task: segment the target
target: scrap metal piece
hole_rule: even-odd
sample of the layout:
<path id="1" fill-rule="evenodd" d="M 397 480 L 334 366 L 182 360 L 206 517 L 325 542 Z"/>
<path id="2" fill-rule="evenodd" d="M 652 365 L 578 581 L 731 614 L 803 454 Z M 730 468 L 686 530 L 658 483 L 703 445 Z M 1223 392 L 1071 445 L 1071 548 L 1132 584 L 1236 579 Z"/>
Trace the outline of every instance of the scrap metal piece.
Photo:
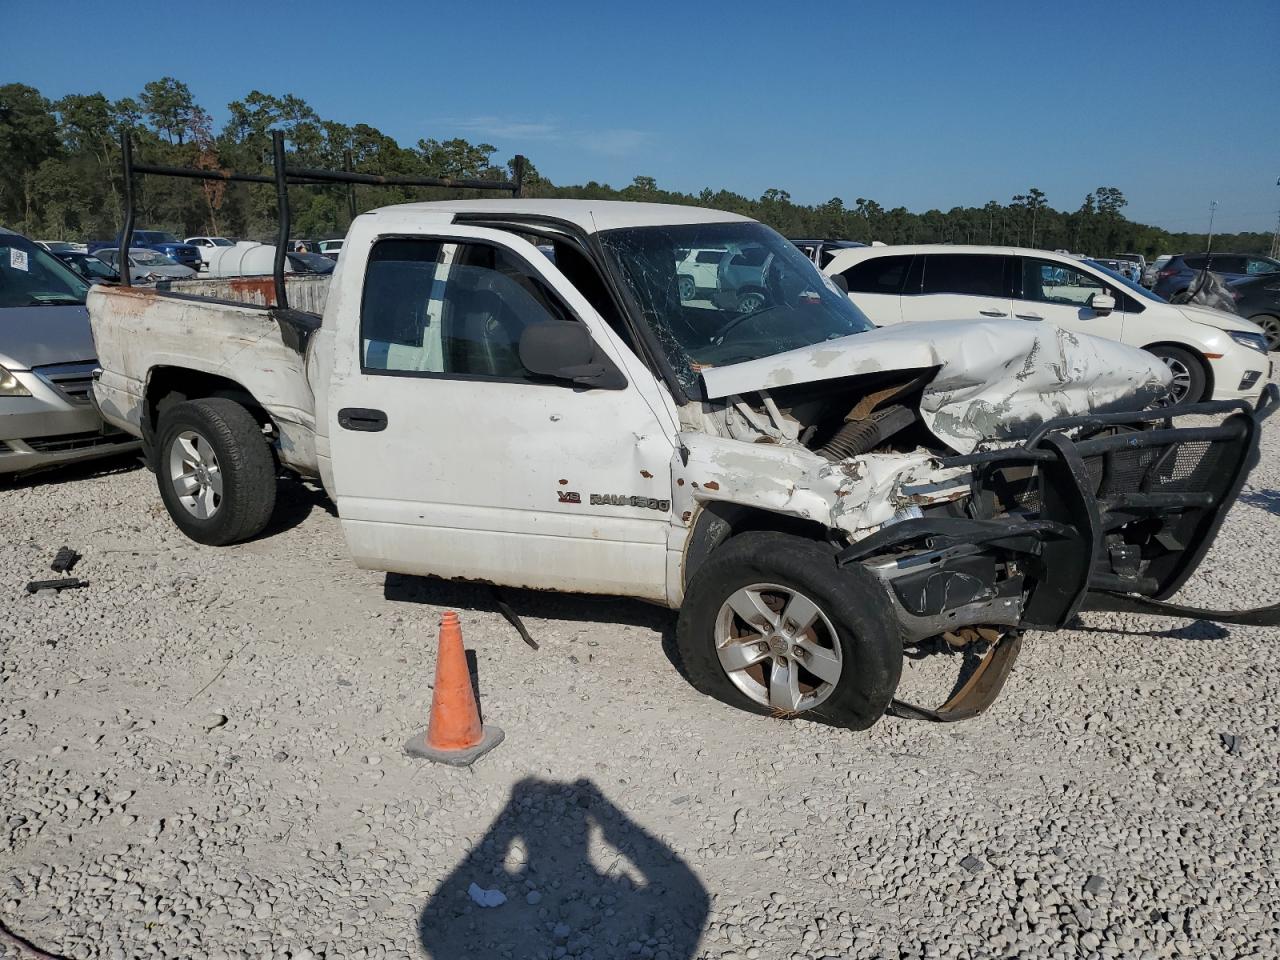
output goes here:
<path id="1" fill-rule="evenodd" d="M 492 588 L 492 594 L 495 605 L 504 618 L 515 628 L 525 643 L 534 650 L 540 650 L 539 644 L 532 637 L 520 617 L 496 588 Z"/>
<path id="2" fill-rule="evenodd" d="M 52 589 L 58 591 L 68 589 L 85 587 L 89 586 L 89 581 L 71 577 L 58 579 L 31 581 L 25 586 L 28 593 L 34 594 L 43 589 Z"/>
<path id="3" fill-rule="evenodd" d="M 939 707 L 930 709 L 896 699 L 892 700 L 887 713 L 900 718 L 945 723 L 968 719 L 985 711 L 998 696 L 1020 652 L 1023 637 L 1017 632 L 1011 632 L 993 644 L 963 686 Z"/>
<path id="4" fill-rule="evenodd" d="M 58 551 L 51 565 L 51 570 L 57 573 L 69 573 L 76 563 L 81 559 L 82 555 L 69 547 L 63 546 Z"/>

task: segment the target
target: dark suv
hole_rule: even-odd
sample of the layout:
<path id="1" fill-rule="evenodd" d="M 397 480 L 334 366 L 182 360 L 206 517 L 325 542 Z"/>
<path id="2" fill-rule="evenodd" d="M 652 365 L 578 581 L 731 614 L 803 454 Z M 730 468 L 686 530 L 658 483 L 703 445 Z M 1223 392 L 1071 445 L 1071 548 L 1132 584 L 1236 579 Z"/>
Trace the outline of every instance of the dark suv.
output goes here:
<path id="1" fill-rule="evenodd" d="M 1208 265 L 1210 271 L 1223 277 L 1228 281 L 1249 277 L 1275 273 L 1280 273 L 1280 261 L 1261 255 L 1214 253 L 1202 254 L 1175 255 L 1158 271 L 1153 289 L 1154 293 L 1168 300 L 1194 286 L 1197 274 Z"/>

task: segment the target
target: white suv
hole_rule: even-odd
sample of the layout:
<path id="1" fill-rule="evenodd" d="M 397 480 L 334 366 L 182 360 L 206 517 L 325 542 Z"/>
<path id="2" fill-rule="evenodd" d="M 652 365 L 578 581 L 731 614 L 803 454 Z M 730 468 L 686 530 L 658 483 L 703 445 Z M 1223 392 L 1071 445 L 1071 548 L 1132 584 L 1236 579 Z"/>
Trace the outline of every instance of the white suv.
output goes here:
<path id="1" fill-rule="evenodd" d="M 1174 373 L 1174 397 L 1179 403 L 1209 399 L 1257 399 L 1270 374 L 1264 334 L 1255 324 L 1234 315 L 1194 305 L 1172 305 L 1126 278 L 1095 263 L 1041 250 L 978 246 L 908 245 L 843 250 L 822 271 L 829 276 L 840 275 L 848 285 L 849 297 L 877 326 L 909 321 L 1015 318 L 1030 322 L 1048 322 L 1066 330 L 1083 332 L 1138 346 L 1163 359 Z"/>

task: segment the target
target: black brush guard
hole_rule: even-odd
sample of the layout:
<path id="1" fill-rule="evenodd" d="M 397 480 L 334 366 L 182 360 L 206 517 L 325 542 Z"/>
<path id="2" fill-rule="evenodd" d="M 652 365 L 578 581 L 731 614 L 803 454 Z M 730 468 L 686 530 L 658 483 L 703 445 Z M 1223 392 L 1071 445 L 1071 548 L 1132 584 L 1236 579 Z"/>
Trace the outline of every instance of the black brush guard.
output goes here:
<path id="1" fill-rule="evenodd" d="M 1063 418 L 1043 423 L 1021 446 L 944 459 L 942 467 L 968 466 L 973 472 L 969 517 L 930 516 L 898 522 L 846 548 L 838 557 L 839 564 L 883 562 L 885 557 L 934 558 L 929 591 L 917 587 L 908 599 L 894 580 L 885 582 L 897 607 L 914 607 L 904 617 L 913 624 L 947 626 L 947 617 L 968 612 L 960 624 L 973 624 L 989 608 L 1001 602 L 1013 615 L 991 621 L 1008 631 L 988 649 L 963 686 L 943 705 L 933 710 L 894 700 L 889 711 L 900 716 L 944 722 L 975 716 L 996 698 L 1020 650 L 1020 628 L 1060 629 L 1083 610 L 1136 612 L 1259 626 L 1280 626 L 1280 604 L 1240 611 L 1209 610 L 1166 602 L 1194 571 L 1213 542 L 1252 467 L 1258 462 L 1261 424 L 1280 404 L 1280 389 L 1270 383 L 1254 408 L 1243 401 L 1218 401 L 1152 411 Z M 1222 417 L 1218 425 L 1174 427 L 1173 420 L 1191 416 Z"/>

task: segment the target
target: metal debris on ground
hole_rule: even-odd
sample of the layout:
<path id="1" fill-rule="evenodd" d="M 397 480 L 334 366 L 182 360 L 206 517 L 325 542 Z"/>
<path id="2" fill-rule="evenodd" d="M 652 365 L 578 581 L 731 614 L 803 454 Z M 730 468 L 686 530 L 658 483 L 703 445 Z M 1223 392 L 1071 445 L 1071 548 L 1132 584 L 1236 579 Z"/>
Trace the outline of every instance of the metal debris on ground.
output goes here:
<path id="1" fill-rule="evenodd" d="M 89 581 L 80 579 L 67 577 L 58 579 L 30 581 L 26 586 L 27 593 L 34 594 L 41 590 L 50 589 L 60 592 L 65 589 L 88 587 Z"/>
<path id="2" fill-rule="evenodd" d="M 58 573 L 68 574 L 80 559 L 82 555 L 67 546 L 63 546 L 58 551 L 51 565 L 51 571 Z"/>

